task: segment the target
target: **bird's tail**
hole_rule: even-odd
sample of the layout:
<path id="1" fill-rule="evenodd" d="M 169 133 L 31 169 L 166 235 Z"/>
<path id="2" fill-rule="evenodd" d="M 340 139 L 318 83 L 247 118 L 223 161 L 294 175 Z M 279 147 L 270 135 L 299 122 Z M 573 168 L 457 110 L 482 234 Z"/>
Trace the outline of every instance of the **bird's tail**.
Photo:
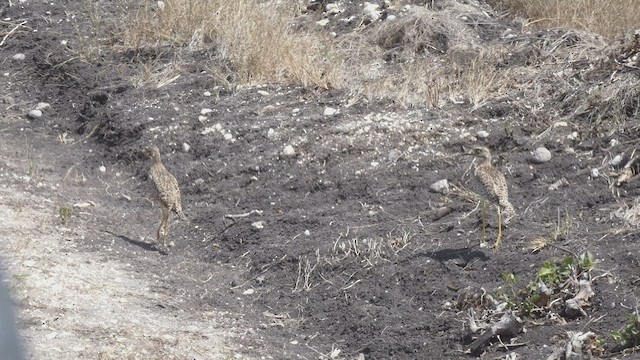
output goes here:
<path id="1" fill-rule="evenodd" d="M 508 224 L 512 218 L 516 216 L 516 212 L 512 204 L 507 200 L 508 201 L 501 201 L 501 204 L 500 204 L 503 208 L 504 224 Z"/>
<path id="2" fill-rule="evenodd" d="M 180 209 L 176 211 L 176 213 L 181 221 L 189 222 L 189 220 L 182 210 L 183 209 Z"/>

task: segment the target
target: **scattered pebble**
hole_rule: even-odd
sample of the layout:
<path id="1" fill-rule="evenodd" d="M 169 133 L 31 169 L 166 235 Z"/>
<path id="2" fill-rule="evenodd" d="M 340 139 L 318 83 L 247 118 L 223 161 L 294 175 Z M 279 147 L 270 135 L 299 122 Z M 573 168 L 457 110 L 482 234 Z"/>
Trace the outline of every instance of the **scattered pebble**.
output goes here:
<path id="1" fill-rule="evenodd" d="M 622 162 L 623 158 L 622 154 L 617 154 L 609 163 L 610 165 L 614 167 L 618 166 Z"/>
<path id="2" fill-rule="evenodd" d="M 619 143 L 620 142 L 616 139 L 611 139 L 609 143 L 610 148 L 611 147 L 614 147 L 618 145 Z"/>
<path id="3" fill-rule="evenodd" d="M 205 179 L 199 178 L 195 180 L 195 184 L 197 185 L 201 185 L 204 184 L 205 181 L 203 180 Z"/>
<path id="4" fill-rule="evenodd" d="M 206 115 L 212 112 L 213 112 L 213 110 L 209 108 L 203 108 L 202 110 L 201 108 L 200 114 L 202 115 Z"/>
<path id="5" fill-rule="evenodd" d="M 35 109 L 31 110 L 27 114 L 29 118 L 36 119 L 41 118 L 43 114 L 41 110 Z"/>
<path id="6" fill-rule="evenodd" d="M 21 53 L 19 53 L 14 55 L 13 54 L 12 59 L 17 60 L 24 60 L 26 58 L 25 54 Z"/>
<path id="7" fill-rule="evenodd" d="M 49 103 L 44 102 L 40 102 L 36 105 L 35 109 L 38 110 L 43 110 L 47 109 L 51 107 Z"/>
<path id="8" fill-rule="evenodd" d="M 535 162 L 540 163 L 544 163 L 550 161 L 552 156 L 550 151 L 546 148 L 541 146 L 541 147 L 536 148 L 534 152 L 534 158 Z"/>
<path id="9" fill-rule="evenodd" d="M 254 293 L 256 291 L 253 289 L 248 289 L 244 291 L 243 294 L 244 295 L 250 295 Z"/>
<path id="10" fill-rule="evenodd" d="M 308 229 L 304 231 L 304 235 L 306 236 L 310 236 L 310 232 Z"/>
<path id="11" fill-rule="evenodd" d="M 592 168 L 590 173 L 592 178 L 596 178 L 599 177 L 599 170 L 596 168 Z"/>
<path id="12" fill-rule="evenodd" d="M 275 133 L 274 129 L 272 128 L 270 128 L 267 132 L 267 136 L 270 137 L 272 137 Z"/>
<path id="13" fill-rule="evenodd" d="M 201 122 L 206 122 L 208 120 L 207 116 L 201 115 L 200 114 L 198 118 L 199 122 L 203 123 Z"/>
<path id="14" fill-rule="evenodd" d="M 375 168 L 376 167 L 379 165 L 379 162 L 375 161 L 373 161 L 370 163 L 371 167 Z"/>
<path id="15" fill-rule="evenodd" d="M 574 140 L 578 139 L 579 136 L 578 132 L 575 131 L 571 133 L 572 134 L 567 135 L 567 139 L 572 140 Z"/>
<path id="16" fill-rule="evenodd" d="M 379 9 L 379 5 L 367 2 L 364 2 L 363 12 L 366 18 L 367 18 L 372 22 L 377 20 L 381 17 L 382 13 Z"/>
<path id="17" fill-rule="evenodd" d="M 328 3 L 325 8 L 327 13 L 330 14 L 337 14 L 343 12 L 344 10 L 340 8 L 338 4 L 336 3 Z"/>
<path id="18" fill-rule="evenodd" d="M 75 208 L 85 208 L 89 207 L 93 205 L 91 202 L 79 202 L 81 203 L 76 203 L 72 205 Z"/>
<path id="19" fill-rule="evenodd" d="M 323 20 L 316 21 L 316 24 L 322 27 L 326 26 L 329 22 L 329 19 L 321 19 Z"/>
<path id="20" fill-rule="evenodd" d="M 255 229 L 262 229 L 264 228 L 266 224 L 265 221 L 257 221 L 255 222 L 254 222 L 250 225 Z"/>
<path id="21" fill-rule="evenodd" d="M 443 194 L 448 194 L 450 190 L 449 187 L 448 180 L 446 179 L 442 179 L 437 181 L 430 185 L 430 189 L 435 192 Z"/>
<path id="22" fill-rule="evenodd" d="M 106 171 L 106 167 L 104 166 L 100 166 L 99 169 L 100 172 L 105 173 Z"/>
<path id="23" fill-rule="evenodd" d="M 268 96 L 270 95 L 269 92 L 263 90 L 259 90 L 256 92 L 260 95 L 264 96 Z"/>
<path id="24" fill-rule="evenodd" d="M 208 97 L 212 96 L 212 93 L 208 91 L 205 91 L 203 94 L 203 96 Z"/>
<path id="25" fill-rule="evenodd" d="M 291 157 L 295 155 L 295 150 L 292 145 L 286 145 L 282 153 L 284 156 Z"/>
<path id="26" fill-rule="evenodd" d="M 477 132 L 476 135 L 478 138 L 482 138 L 483 139 L 488 137 L 489 135 L 489 133 L 487 131 L 481 130 Z"/>
<path id="27" fill-rule="evenodd" d="M 185 152 L 189 152 L 190 148 L 191 148 L 189 144 L 187 143 L 183 143 L 183 149 Z"/>
<path id="28" fill-rule="evenodd" d="M 228 141 L 233 139 L 233 135 L 229 133 L 226 133 L 223 135 L 224 139 Z"/>
<path id="29" fill-rule="evenodd" d="M 68 42 L 68 40 L 63 40 L 59 43 L 63 46 L 67 46 Z"/>
<path id="30" fill-rule="evenodd" d="M 323 115 L 326 116 L 331 116 L 336 114 L 338 110 L 334 108 L 330 107 L 326 107 L 324 110 Z"/>

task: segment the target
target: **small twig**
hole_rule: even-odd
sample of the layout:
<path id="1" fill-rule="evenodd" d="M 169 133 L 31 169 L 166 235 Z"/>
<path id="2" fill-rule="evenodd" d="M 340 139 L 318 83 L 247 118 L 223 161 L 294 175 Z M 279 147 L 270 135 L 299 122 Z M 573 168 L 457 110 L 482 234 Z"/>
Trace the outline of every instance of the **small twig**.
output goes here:
<path id="1" fill-rule="evenodd" d="M 250 216 L 254 214 L 257 214 L 261 216 L 263 215 L 263 211 L 261 210 L 251 210 L 250 212 L 239 214 L 226 214 L 225 213 L 224 218 L 228 218 L 233 219 L 242 218 Z"/>
<path id="2" fill-rule="evenodd" d="M 0 46 L 4 45 L 5 42 L 9 36 L 13 33 L 20 27 L 26 23 L 28 21 L 23 21 L 10 30 L 3 38 L 1 42 L 0 40 Z"/>

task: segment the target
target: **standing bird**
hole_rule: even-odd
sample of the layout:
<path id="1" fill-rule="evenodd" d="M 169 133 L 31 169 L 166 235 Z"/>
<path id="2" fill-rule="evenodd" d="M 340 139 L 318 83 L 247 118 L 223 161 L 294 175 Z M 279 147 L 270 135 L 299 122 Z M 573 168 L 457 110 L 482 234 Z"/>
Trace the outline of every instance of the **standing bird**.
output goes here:
<path id="1" fill-rule="evenodd" d="M 479 196 L 482 204 L 482 241 L 486 242 L 486 203 L 488 202 L 497 206 L 498 224 L 498 235 L 494 247 L 498 247 L 502 239 L 502 208 L 504 208 L 505 218 L 506 225 L 515 214 L 515 210 L 509 200 L 507 183 L 504 175 L 493 166 L 491 154 L 488 148 L 481 146 L 476 146 L 466 154 L 476 156 L 482 160 L 476 167 L 470 182 L 470 189 Z"/>
<path id="2" fill-rule="evenodd" d="M 160 226 L 157 233 L 157 237 L 158 243 L 162 237 L 164 247 L 166 247 L 166 241 L 168 233 L 168 221 L 171 210 L 182 220 L 187 220 L 182 210 L 181 201 L 181 195 L 178 183 L 176 179 L 165 167 L 161 161 L 160 152 L 157 146 L 148 146 L 144 148 L 144 153 L 151 158 L 152 164 L 149 170 L 149 176 L 155 188 L 155 194 L 154 199 L 159 202 L 162 212 L 162 216 Z"/>

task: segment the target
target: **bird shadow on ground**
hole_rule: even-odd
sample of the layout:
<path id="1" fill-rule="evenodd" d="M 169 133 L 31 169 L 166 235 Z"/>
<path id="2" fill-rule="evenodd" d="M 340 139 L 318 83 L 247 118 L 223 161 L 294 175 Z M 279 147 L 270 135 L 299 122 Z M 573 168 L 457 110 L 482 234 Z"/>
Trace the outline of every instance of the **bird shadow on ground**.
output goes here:
<path id="1" fill-rule="evenodd" d="M 156 251 L 163 255 L 167 255 L 169 253 L 163 249 L 157 244 L 153 243 L 149 243 L 133 239 L 125 235 L 115 233 L 108 230 L 104 231 L 108 233 L 129 243 L 137 246 L 147 251 Z"/>
<path id="2" fill-rule="evenodd" d="M 442 262 L 455 259 L 461 259 L 468 263 L 469 262 L 477 259 L 480 260 L 485 261 L 489 260 L 489 256 L 484 252 L 473 247 L 469 248 L 455 249 L 444 249 L 436 251 L 432 251 L 425 253 L 425 255 L 435 260 Z"/>

